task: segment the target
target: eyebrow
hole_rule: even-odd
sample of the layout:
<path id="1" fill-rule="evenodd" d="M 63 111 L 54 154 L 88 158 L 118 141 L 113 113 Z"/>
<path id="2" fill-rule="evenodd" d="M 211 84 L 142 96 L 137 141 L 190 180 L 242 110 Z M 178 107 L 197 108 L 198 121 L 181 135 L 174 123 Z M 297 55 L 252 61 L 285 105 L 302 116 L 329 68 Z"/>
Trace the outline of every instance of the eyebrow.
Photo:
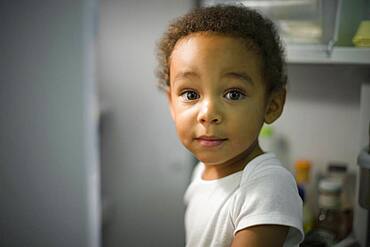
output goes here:
<path id="1" fill-rule="evenodd" d="M 247 84 L 254 85 L 254 83 L 250 76 L 247 73 L 243 72 L 231 71 L 233 72 L 227 72 L 222 75 L 224 77 L 226 77 L 238 79 L 243 81 L 247 83 Z M 198 73 L 194 71 L 183 71 L 176 74 L 174 79 L 175 83 L 178 79 L 181 79 L 195 77 L 199 78 L 200 77 Z"/>
<path id="2" fill-rule="evenodd" d="M 243 72 L 227 72 L 222 75 L 225 77 L 230 77 L 238 79 L 240 79 L 245 82 L 249 84 L 254 85 L 254 83 L 250 76 L 247 73 Z"/>
<path id="3" fill-rule="evenodd" d="M 193 71 L 184 71 L 177 73 L 175 76 L 174 81 L 178 81 L 176 80 L 180 79 L 194 77 L 201 77 L 198 75 L 199 74 Z"/>

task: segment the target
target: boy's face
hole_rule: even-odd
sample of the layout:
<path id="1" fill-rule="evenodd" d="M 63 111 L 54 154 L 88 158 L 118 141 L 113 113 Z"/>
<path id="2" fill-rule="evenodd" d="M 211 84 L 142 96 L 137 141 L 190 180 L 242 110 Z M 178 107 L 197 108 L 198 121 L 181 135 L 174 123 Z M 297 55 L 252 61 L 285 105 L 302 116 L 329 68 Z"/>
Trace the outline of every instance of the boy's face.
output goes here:
<path id="1" fill-rule="evenodd" d="M 184 146 L 188 149 L 200 160 L 206 164 L 213 165 L 224 164 L 242 155 L 241 159 L 247 159 L 253 150 L 259 146 L 255 145 L 260 129 L 264 122 L 272 122 L 280 115 L 284 101 L 284 97 L 277 97 L 281 102 L 276 104 L 276 99 L 270 97 L 266 94 L 265 83 L 263 82 L 260 57 L 254 52 L 249 50 L 240 39 L 212 34 L 194 34 L 178 41 L 172 53 L 170 61 L 170 87 L 168 93 L 170 109 L 180 139 Z"/>

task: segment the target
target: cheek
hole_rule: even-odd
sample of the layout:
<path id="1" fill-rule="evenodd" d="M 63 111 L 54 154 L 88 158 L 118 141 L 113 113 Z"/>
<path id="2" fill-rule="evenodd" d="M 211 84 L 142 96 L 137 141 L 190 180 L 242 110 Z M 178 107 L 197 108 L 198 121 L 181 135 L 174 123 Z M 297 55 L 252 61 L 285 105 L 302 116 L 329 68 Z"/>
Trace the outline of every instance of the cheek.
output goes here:
<path id="1" fill-rule="evenodd" d="M 194 112 L 190 109 L 181 109 L 180 111 L 179 107 L 176 111 L 175 116 L 175 124 L 177 133 L 181 141 L 185 146 L 191 141 L 192 137 L 192 128 L 194 125 Z"/>
<path id="2" fill-rule="evenodd" d="M 190 129 L 189 128 L 188 129 L 186 124 L 180 123 L 181 124 L 176 124 L 176 129 L 177 135 L 179 139 L 183 146 L 187 148 L 187 149 L 191 151 L 192 137 Z"/>
<path id="3" fill-rule="evenodd" d="M 237 135 L 238 133 L 245 138 L 250 139 L 254 139 L 258 134 L 259 130 L 263 124 L 264 120 L 264 115 L 263 110 L 262 108 L 254 107 L 249 107 L 251 108 L 240 110 L 237 114 L 233 114 L 234 118 L 229 120 L 230 125 L 228 126 L 229 130 L 234 130 L 236 131 L 232 131 Z"/>

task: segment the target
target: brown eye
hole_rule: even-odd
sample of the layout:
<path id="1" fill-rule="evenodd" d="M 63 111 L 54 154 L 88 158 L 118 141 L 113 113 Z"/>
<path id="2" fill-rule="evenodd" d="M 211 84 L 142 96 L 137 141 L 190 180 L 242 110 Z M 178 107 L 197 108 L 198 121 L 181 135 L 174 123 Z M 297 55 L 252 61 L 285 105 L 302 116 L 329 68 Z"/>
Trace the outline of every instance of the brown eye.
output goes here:
<path id="1" fill-rule="evenodd" d="M 246 95 L 242 92 L 240 90 L 232 89 L 233 90 L 229 90 L 224 96 L 226 99 L 234 101 L 236 100 L 240 100 L 244 98 Z"/>
<path id="2" fill-rule="evenodd" d="M 199 97 L 198 93 L 192 90 L 187 90 L 189 91 L 185 91 L 181 93 L 181 97 L 186 101 L 192 101 L 198 99 Z"/>

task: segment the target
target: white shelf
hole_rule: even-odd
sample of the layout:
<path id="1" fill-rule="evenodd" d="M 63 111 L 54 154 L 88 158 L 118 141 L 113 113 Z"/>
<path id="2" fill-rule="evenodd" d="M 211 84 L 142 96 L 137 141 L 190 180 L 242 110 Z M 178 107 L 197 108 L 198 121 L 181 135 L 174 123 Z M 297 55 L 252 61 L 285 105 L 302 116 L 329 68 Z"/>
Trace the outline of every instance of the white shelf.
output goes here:
<path id="1" fill-rule="evenodd" d="M 327 46 L 321 45 L 288 45 L 286 51 L 287 49 L 287 63 L 290 64 L 347 64 L 370 65 L 370 48 L 344 47 L 334 47 L 330 55 L 327 51 Z"/>

